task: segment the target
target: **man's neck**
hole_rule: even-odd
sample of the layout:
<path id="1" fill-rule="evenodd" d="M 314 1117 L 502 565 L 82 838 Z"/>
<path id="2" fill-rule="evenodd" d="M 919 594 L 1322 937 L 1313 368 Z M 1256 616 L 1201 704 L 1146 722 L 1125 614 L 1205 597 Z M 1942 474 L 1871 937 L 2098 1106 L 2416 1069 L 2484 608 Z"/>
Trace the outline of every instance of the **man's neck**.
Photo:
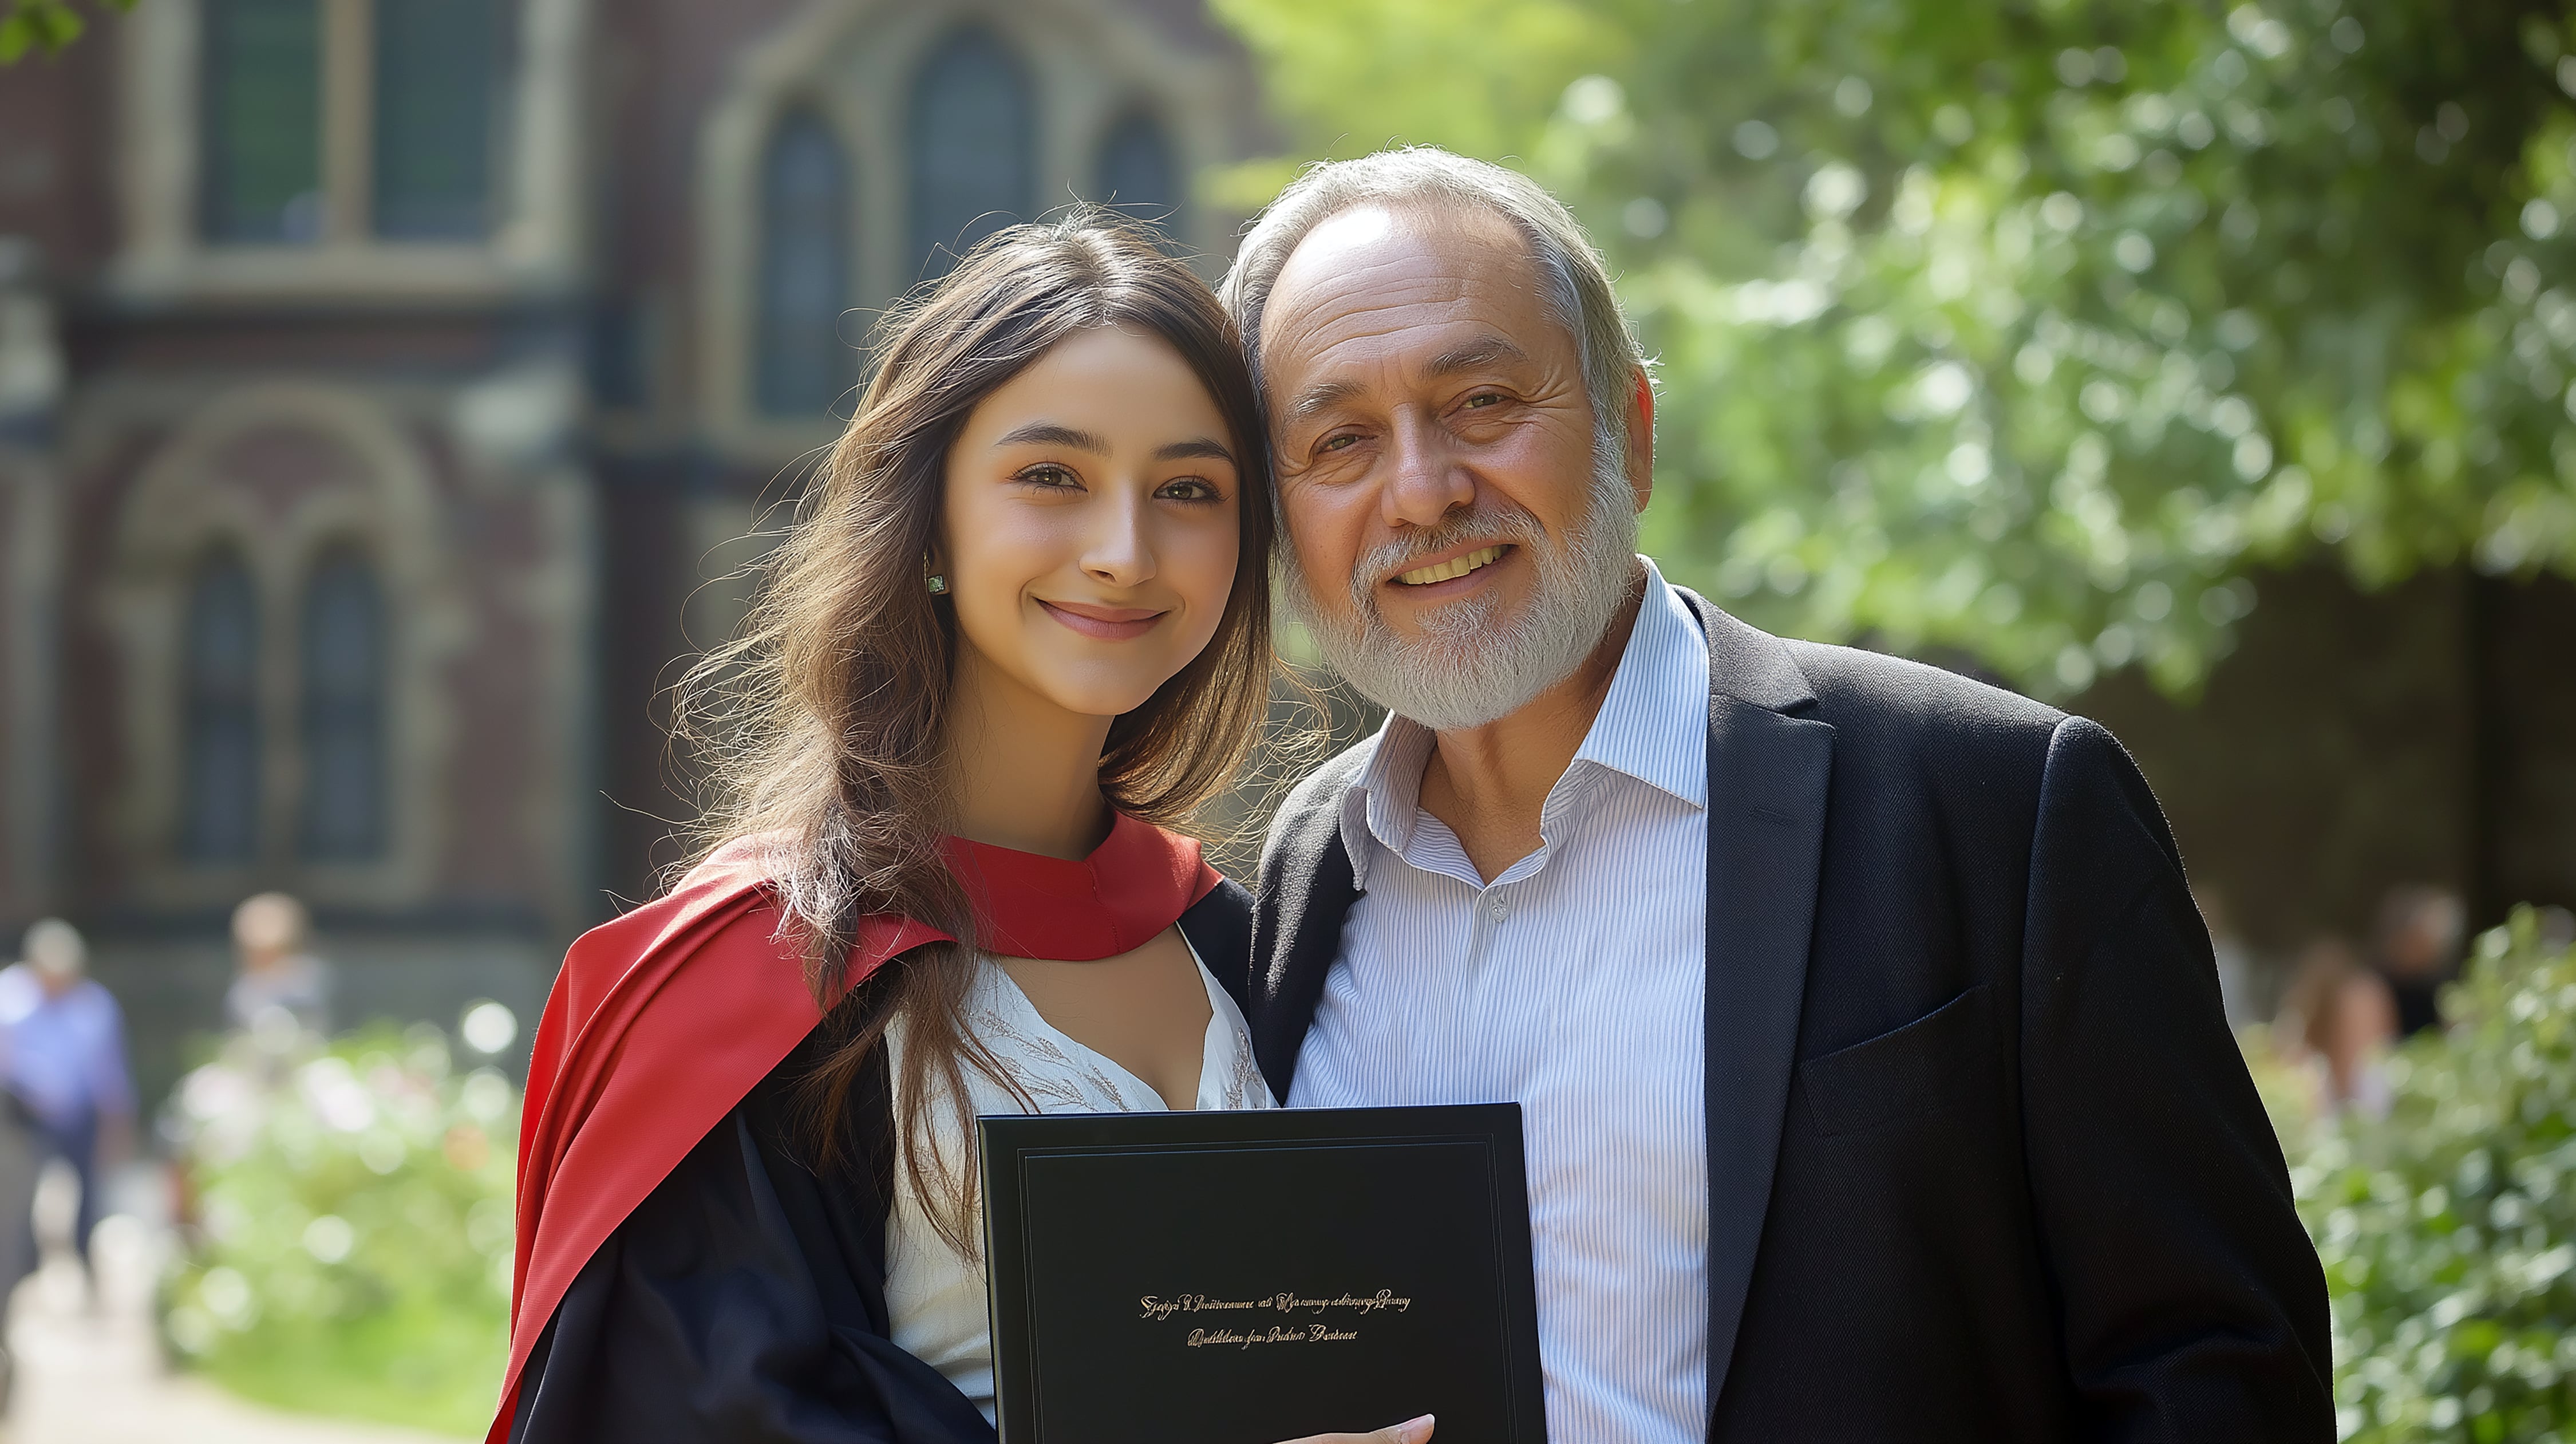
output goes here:
<path id="1" fill-rule="evenodd" d="M 1419 805 L 1455 833 L 1480 877 L 1489 882 L 1540 845 L 1540 817 L 1547 797 L 1580 749 L 1606 699 L 1641 609 L 1645 589 L 1639 586 L 1613 618 L 1598 645 L 1568 677 L 1507 716 L 1480 727 L 1439 732 L 1421 783 Z"/>

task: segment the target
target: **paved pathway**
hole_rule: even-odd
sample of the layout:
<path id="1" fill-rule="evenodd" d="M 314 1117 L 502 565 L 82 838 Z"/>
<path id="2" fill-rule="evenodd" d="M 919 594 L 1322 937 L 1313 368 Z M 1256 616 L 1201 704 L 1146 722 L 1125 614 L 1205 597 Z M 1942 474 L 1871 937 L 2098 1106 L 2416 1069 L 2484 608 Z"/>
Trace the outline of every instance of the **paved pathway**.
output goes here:
<path id="1" fill-rule="evenodd" d="M 101 1222 L 93 1247 L 100 1273 L 99 1298 L 94 1304 L 74 1258 L 54 1249 L 43 1270 L 20 1287 L 9 1316 L 8 1336 L 18 1375 L 1 1439 L 8 1444 L 457 1444 L 442 1436 L 278 1413 L 240 1401 L 198 1378 L 169 1372 L 162 1361 L 148 1311 L 152 1285 L 165 1246 L 163 1234 L 137 1214 L 148 1213 L 153 1182 L 147 1176 L 118 1189 L 117 1201 L 136 1205 Z"/>

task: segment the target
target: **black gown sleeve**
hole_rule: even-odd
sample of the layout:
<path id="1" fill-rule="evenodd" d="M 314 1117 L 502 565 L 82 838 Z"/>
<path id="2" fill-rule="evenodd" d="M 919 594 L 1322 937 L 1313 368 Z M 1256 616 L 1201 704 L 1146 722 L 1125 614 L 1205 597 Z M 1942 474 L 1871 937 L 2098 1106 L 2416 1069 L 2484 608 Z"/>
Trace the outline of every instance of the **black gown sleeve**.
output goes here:
<path id="1" fill-rule="evenodd" d="M 845 1114 L 851 1123 L 838 1156 L 858 1162 L 824 1177 L 809 1166 L 793 1085 L 817 1063 L 829 1030 L 820 1030 L 715 1127 L 617 1230 L 578 1274 L 526 1364 L 509 1439 L 518 1444 L 997 1444 L 994 1428 L 940 1373 L 894 1344 L 884 1295 L 886 1222 L 895 1181 L 891 1092 L 882 1048 L 862 1071 Z M 1250 897 L 1228 881 L 1187 912 L 1178 924 L 1222 986 L 1241 1000 L 1250 965 Z"/>
<path id="2" fill-rule="evenodd" d="M 1176 923 L 1207 969 L 1240 1009 L 1248 1009 L 1253 957 L 1253 900 L 1251 894 L 1232 880 L 1221 880 L 1215 889 L 1182 914 Z"/>
<path id="3" fill-rule="evenodd" d="M 791 1085 L 813 1062 L 811 1039 L 708 1134 L 580 1271 L 526 1365 L 509 1439 L 516 1444 L 860 1444 L 995 1444 L 994 1428 L 941 1374 L 891 1342 L 883 1290 L 885 1225 L 891 1189 L 892 1127 L 883 1050 L 878 1050 L 849 1105 L 853 1138 L 841 1156 L 870 1162 L 821 1177 L 801 1159 Z"/>

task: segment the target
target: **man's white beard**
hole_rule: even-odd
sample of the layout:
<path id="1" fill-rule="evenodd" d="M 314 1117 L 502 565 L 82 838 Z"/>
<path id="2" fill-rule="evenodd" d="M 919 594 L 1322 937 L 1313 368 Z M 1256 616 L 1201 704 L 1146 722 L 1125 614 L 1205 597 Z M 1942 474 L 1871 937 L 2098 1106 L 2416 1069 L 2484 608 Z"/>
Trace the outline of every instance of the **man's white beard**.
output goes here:
<path id="1" fill-rule="evenodd" d="M 1283 593 L 1290 610 L 1309 630 L 1328 663 L 1363 696 L 1437 732 L 1479 727 L 1511 714 L 1570 675 L 1599 645 L 1633 584 L 1638 523 L 1631 491 L 1615 446 L 1596 445 L 1588 509 L 1578 531 L 1560 544 L 1549 537 L 1532 514 L 1506 501 L 1453 515 L 1435 527 L 1388 542 L 1359 560 L 1351 576 L 1347 616 L 1327 616 L 1317 602 L 1293 550 L 1285 557 Z M 1441 551 L 1476 542 L 1505 542 L 1525 550 L 1537 568 L 1536 585 L 1518 617 L 1497 617 L 1501 600 L 1492 592 L 1448 603 L 1423 615 L 1418 639 L 1400 638 L 1376 605 L 1375 581 Z"/>

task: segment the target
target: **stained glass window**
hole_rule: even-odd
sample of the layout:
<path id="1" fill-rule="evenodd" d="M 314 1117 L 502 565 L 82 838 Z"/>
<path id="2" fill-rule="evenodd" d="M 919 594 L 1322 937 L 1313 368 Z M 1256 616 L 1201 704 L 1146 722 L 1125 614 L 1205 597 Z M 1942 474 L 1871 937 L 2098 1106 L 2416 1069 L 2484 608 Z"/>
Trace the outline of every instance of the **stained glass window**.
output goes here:
<path id="1" fill-rule="evenodd" d="M 1031 213 L 1035 186 L 1033 104 L 1019 61 L 996 39 L 980 28 L 957 31 L 933 49 L 916 77 L 910 112 L 910 235 L 919 278 L 943 274 L 975 243 Z"/>
<path id="2" fill-rule="evenodd" d="M 775 415 L 821 418 L 855 379 L 855 351 L 840 335 L 841 316 L 849 304 L 849 176 L 843 150 L 830 128 L 812 112 L 795 111 L 782 118 L 771 138 L 763 166 L 761 262 L 757 280 L 758 308 L 756 392 L 761 411 Z"/>
<path id="3" fill-rule="evenodd" d="M 326 553 L 313 572 L 303 599 L 301 741 L 304 768 L 300 835 L 303 854 L 321 860 L 361 860 L 382 854 L 386 834 L 385 639 L 384 603 L 373 566 L 355 549 L 343 548 Z"/>
<path id="4" fill-rule="evenodd" d="M 189 860 L 207 863 L 239 863 L 253 859 L 257 845 L 260 782 L 260 741 L 257 716 L 258 604 L 251 576 L 236 553 L 218 550 L 203 561 L 191 586 L 185 621 L 182 689 L 183 797 L 179 851 Z"/>
<path id="5" fill-rule="evenodd" d="M 508 0 L 374 0 L 374 78 L 373 229 L 378 235 L 401 239 L 479 239 L 490 231 L 494 212 L 496 139 L 504 87 L 500 84 L 513 6 Z"/>
<path id="6" fill-rule="evenodd" d="M 202 20 L 200 212 L 203 231 L 210 240 L 238 242 L 310 242 L 320 233 L 320 0 L 204 0 Z"/>

